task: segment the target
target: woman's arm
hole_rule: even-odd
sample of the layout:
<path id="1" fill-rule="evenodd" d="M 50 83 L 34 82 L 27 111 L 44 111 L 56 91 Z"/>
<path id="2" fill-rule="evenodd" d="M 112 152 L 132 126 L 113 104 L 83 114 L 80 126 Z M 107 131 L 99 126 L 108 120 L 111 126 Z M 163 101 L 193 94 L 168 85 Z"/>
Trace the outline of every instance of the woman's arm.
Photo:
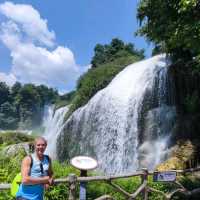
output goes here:
<path id="1" fill-rule="evenodd" d="M 49 181 L 49 185 L 52 185 L 54 180 L 53 181 L 53 176 L 52 163 L 50 156 L 49 158 L 49 162 L 48 175 L 50 179 Z"/>

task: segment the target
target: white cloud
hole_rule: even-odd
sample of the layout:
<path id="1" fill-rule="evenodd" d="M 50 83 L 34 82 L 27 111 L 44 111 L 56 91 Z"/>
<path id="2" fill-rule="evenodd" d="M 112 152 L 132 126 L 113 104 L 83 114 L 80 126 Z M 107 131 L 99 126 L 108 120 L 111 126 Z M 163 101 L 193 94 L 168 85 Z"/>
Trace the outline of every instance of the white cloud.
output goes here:
<path id="1" fill-rule="evenodd" d="M 16 81 L 16 77 L 12 74 L 8 74 L 8 75 L 5 73 L 1 73 L 0 71 L 0 80 L 1 82 L 5 82 L 8 84 L 6 85 L 12 86 Z"/>
<path id="2" fill-rule="evenodd" d="M 80 70 L 76 64 L 74 58 L 73 53 L 69 49 L 62 47 L 57 47 L 54 51 L 50 52 L 44 48 L 34 46 L 33 44 L 21 44 L 16 50 L 12 52 L 13 63 L 12 72 L 21 82 L 31 82 L 37 84 L 46 84 L 52 87 L 55 85 L 64 86 L 68 82 L 75 81 L 80 73 Z"/>
<path id="3" fill-rule="evenodd" d="M 58 91 L 59 95 L 63 95 L 67 93 L 69 93 L 69 91 L 67 90 L 62 90 L 62 89 Z"/>
<path id="4" fill-rule="evenodd" d="M 10 51 L 10 55 L 12 59 L 12 66 L 9 75 L 1 73 L 0 79 L 1 78 L 11 83 L 15 79 L 23 83 L 45 84 L 51 87 L 57 88 L 61 88 L 68 91 L 67 85 L 75 85 L 76 79 L 90 66 L 82 67 L 77 65 L 72 51 L 68 47 L 58 46 L 53 49 L 54 50 L 49 50 L 48 47 L 53 45 L 53 39 L 55 39 L 54 32 L 48 30 L 47 24 L 46 20 L 41 19 L 40 15 L 31 5 L 14 4 L 10 2 L 5 3 L 0 5 L 0 12 L 7 17 L 7 21 L 1 23 L 0 39 L 4 44 Z"/>
<path id="5" fill-rule="evenodd" d="M 11 20 L 21 26 L 23 31 L 32 39 L 38 40 L 40 42 L 48 46 L 53 46 L 54 44 L 53 40 L 55 39 L 55 34 L 53 31 L 49 31 L 47 25 L 47 20 L 42 19 L 40 16 L 39 12 L 32 7 L 33 6 L 22 4 L 16 4 L 9 2 L 4 2 L 6 3 L 0 5 L 0 12 L 4 15 L 10 20 Z"/>

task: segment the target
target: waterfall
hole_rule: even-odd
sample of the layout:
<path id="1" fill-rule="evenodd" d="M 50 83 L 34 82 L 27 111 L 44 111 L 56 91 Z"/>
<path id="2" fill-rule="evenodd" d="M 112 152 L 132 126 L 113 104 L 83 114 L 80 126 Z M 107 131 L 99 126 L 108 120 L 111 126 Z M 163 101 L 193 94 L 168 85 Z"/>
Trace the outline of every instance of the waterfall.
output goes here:
<path id="1" fill-rule="evenodd" d="M 132 64 L 119 73 L 106 88 L 98 92 L 85 106 L 80 108 L 73 113 L 65 124 L 64 131 L 59 135 L 58 140 L 59 151 L 58 156 L 59 160 L 64 160 L 80 154 L 92 156 L 98 160 L 99 168 L 108 174 L 130 172 L 141 167 L 153 168 L 166 157 L 168 152 L 167 145 L 172 130 L 173 130 L 176 113 L 172 96 L 173 90 L 172 83 L 168 75 L 168 63 L 164 55 L 160 55 L 149 59 Z"/>
<path id="2" fill-rule="evenodd" d="M 58 135 L 62 132 L 63 128 L 63 124 L 64 118 L 65 115 L 68 110 L 68 106 L 63 107 L 56 110 L 54 105 L 49 105 L 51 106 L 45 106 L 45 109 L 43 121 L 43 127 L 45 128 L 43 136 L 47 139 L 47 141 L 48 145 L 45 153 L 49 154 L 53 159 L 55 159 L 57 158 L 56 149 L 56 143 Z"/>

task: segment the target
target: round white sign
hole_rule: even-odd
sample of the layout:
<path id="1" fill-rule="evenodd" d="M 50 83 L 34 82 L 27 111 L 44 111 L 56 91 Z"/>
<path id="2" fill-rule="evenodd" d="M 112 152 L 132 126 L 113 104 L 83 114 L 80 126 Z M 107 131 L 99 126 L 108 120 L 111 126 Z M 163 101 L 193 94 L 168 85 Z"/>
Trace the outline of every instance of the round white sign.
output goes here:
<path id="1" fill-rule="evenodd" d="M 96 160 L 90 157 L 84 156 L 79 156 L 72 158 L 70 161 L 71 165 L 81 170 L 88 170 L 95 169 L 97 166 L 98 165 Z"/>

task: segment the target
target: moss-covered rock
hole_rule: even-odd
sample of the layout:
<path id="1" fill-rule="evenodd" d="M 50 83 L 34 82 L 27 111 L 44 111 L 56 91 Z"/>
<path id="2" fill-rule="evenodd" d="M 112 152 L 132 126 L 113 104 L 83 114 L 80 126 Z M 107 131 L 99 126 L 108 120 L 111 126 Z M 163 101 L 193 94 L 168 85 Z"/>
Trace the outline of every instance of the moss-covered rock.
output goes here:
<path id="1" fill-rule="evenodd" d="M 25 155 L 31 153 L 32 151 L 31 152 L 33 144 L 33 143 L 26 142 L 24 143 L 15 144 L 7 146 L 6 147 L 2 149 L 2 154 L 6 156 L 12 157 L 18 155 L 19 152 L 24 152 Z"/>
<path id="2" fill-rule="evenodd" d="M 185 169 L 190 161 L 190 160 L 194 159 L 196 151 L 196 147 L 193 145 L 191 141 L 187 140 L 188 141 L 181 141 L 177 142 L 177 143 L 172 149 L 170 158 L 163 163 L 158 166 L 157 165 L 157 170 L 162 171 L 178 169 Z"/>

